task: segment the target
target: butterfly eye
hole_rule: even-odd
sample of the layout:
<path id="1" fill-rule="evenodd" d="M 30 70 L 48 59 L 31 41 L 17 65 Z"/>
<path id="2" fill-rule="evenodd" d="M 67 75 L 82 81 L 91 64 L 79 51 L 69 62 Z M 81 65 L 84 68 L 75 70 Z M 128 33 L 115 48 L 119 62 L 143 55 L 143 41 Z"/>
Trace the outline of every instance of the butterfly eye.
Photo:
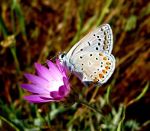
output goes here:
<path id="1" fill-rule="evenodd" d="M 65 55 L 66 54 L 61 54 L 60 58 L 61 57 L 62 59 Z"/>

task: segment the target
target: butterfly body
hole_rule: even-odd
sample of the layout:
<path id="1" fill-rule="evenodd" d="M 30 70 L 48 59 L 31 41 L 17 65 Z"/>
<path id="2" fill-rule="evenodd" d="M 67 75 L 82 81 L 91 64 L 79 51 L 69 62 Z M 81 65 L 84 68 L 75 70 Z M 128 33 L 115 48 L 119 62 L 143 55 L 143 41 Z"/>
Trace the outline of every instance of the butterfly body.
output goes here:
<path id="1" fill-rule="evenodd" d="M 77 43 L 75 44 L 67 54 L 60 55 L 60 61 L 71 71 L 78 76 L 78 77 L 83 83 L 90 82 L 94 82 L 99 84 L 100 85 L 101 85 L 107 81 L 111 76 L 114 71 L 115 67 L 115 59 L 113 55 L 111 54 L 113 46 L 113 40 L 111 27 L 107 24 L 104 24 L 88 34 L 84 37 Z"/>

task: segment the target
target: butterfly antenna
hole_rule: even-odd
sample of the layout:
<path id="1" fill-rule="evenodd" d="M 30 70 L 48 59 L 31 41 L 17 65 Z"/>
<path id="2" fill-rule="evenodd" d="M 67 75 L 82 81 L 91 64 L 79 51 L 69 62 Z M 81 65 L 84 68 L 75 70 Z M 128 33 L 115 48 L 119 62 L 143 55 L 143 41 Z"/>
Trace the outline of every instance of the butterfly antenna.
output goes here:
<path id="1" fill-rule="evenodd" d="M 51 57 L 50 60 L 53 61 L 57 58 L 58 55 Z"/>
<path id="2" fill-rule="evenodd" d="M 51 61 L 55 61 L 56 58 L 58 58 L 58 54 L 56 54 L 56 55 L 50 58 L 49 60 Z M 43 65 L 47 65 L 46 61 L 45 63 L 44 61 Z"/>
<path id="3" fill-rule="evenodd" d="M 71 75 L 71 73 L 68 74 L 68 79 L 70 79 Z"/>
<path id="4" fill-rule="evenodd" d="M 59 53 L 57 53 L 57 54 L 49 59 L 52 61 L 53 61 L 57 58 L 59 58 L 57 57 L 61 54 Z"/>

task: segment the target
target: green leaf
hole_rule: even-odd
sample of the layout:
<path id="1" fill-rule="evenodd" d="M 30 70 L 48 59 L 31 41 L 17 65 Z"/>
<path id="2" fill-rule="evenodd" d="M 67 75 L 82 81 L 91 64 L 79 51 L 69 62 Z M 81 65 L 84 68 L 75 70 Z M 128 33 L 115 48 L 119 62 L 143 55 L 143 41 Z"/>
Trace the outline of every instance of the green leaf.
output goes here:
<path id="1" fill-rule="evenodd" d="M 140 94 L 134 99 L 129 102 L 127 106 L 131 105 L 131 104 L 136 102 L 142 98 L 146 93 L 149 88 L 149 82 L 148 82 Z"/>
<path id="2" fill-rule="evenodd" d="M 137 21 L 137 16 L 133 15 L 131 15 L 128 19 L 125 27 L 125 31 L 130 31 L 134 29 L 135 29 Z"/>
<path id="3" fill-rule="evenodd" d="M 120 121 L 117 128 L 117 131 L 122 131 L 122 128 L 123 122 L 125 118 L 125 107 L 123 107 L 123 112 L 122 110 L 123 114 L 122 119 Z"/>

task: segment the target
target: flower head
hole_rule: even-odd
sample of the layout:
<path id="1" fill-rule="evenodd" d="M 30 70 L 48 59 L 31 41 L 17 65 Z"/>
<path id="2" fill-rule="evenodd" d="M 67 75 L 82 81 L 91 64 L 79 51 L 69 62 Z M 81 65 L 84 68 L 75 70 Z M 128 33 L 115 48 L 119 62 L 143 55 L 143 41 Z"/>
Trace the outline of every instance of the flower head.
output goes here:
<path id="1" fill-rule="evenodd" d="M 34 75 L 26 73 L 25 76 L 31 83 L 29 84 L 22 84 L 21 87 L 31 92 L 32 92 L 32 94 L 28 96 L 26 96 L 23 98 L 29 101 L 29 102 L 36 103 L 49 102 L 54 101 L 58 101 L 62 100 L 69 94 L 70 90 L 70 88 L 68 80 L 66 73 L 66 69 L 60 64 L 59 60 L 56 60 L 56 64 L 52 63 L 51 61 L 47 60 L 47 62 L 48 68 L 38 63 L 35 63 L 35 67 L 36 69 L 37 75 Z"/>

